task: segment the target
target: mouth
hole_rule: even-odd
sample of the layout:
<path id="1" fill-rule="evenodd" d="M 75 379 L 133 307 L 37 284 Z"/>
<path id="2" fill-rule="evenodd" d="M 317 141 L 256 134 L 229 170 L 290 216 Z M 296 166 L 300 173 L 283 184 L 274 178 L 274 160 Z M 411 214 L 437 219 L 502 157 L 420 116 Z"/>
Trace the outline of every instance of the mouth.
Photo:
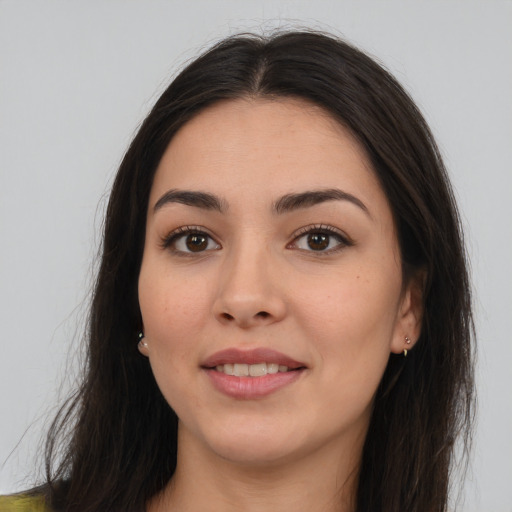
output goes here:
<path id="1" fill-rule="evenodd" d="M 267 396 L 298 380 L 304 374 L 307 369 L 306 365 L 272 349 L 260 349 L 249 350 L 229 349 L 218 352 L 209 357 L 201 366 L 208 376 L 215 389 L 232 398 L 243 400 L 262 398 Z"/>
<path id="2" fill-rule="evenodd" d="M 271 373 L 275 373 L 293 370 L 307 367 L 304 363 L 297 361 L 290 357 L 278 351 L 268 348 L 258 348 L 245 350 L 234 348 L 229 348 L 215 353 L 208 357 L 201 365 L 204 368 L 214 369 L 232 375 L 236 375 L 228 372 L 234 371 L 236 366 L 237 371 L 243 372 L 247 369 L 248 373 L 242 373 L 246 376 L 251 374 L 251 367 L 254 372 L 259 372 L 255 376 L 265 375 Z"/>
<path id="3" fill-rule="evenodd" d="M 228 363 L 215 366 L 214 370 L 228 375 L 240 377 L 261 377 L 268 375 L 276 374 L 280 372 L 283 373 L 302 369 L 304 367 L 290 368 L 288 366 L 275 363 L 262 362 L 262 363 L 253 364 L 237 363 Z"/>

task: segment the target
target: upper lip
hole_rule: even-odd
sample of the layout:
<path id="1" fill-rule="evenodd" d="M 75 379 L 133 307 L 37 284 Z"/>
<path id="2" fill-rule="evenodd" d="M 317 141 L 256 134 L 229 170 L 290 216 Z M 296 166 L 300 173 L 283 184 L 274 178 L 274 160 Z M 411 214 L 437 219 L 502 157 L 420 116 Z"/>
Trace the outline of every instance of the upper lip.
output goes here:
<path id="1" fill-rule="evenodd" d="M 211 355 L 200 365 L 205 368 L 213 368 L 219 365 L 240 363 L 245 364 L 272 363 L 286 366 L 291 369 L 295 369 L 307 366 L 306 365 L 289 357 L 284 354 L 269 348 L 258 348 L 245 350 L 234 348 L 224 349 Z"/>

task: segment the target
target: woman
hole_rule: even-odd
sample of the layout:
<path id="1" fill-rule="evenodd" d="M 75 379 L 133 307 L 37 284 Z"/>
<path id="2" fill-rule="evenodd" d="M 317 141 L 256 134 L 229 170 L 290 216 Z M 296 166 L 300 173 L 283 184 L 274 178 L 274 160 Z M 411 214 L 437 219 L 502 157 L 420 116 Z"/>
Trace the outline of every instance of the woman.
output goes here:
<path id="1" fill-rule="evenodd" d="M 102 258 L 90 315 L 88 360 L 82 387 L 54 422 L 47 446 L 47 483 L 23 500 L 34 508 L 34 499 L 49 510 L 80 511 L 260 510 L 385 511 L 446 511 L 455 440 L 459 434 L 467 449 L 472 418 L 471 305 L 464 251 L 455 202 L 439 153 L 422 116 L 397 82 L 369 57 L 342 41 L 318 33 L 292 32 L 265 38 L 246 34 L 224 40 L 192 63 L 168 87 L 142 125 L 120 167 L 107 209 Z"/>

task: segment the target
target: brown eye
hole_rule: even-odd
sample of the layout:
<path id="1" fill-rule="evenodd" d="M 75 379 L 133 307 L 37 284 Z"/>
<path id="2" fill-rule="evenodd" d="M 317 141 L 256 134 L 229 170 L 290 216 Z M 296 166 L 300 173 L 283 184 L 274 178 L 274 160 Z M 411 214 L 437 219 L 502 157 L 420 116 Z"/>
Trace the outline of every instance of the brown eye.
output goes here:
<path id="1" fill-rule="evenodd" d="M 194 252 L 200 252 L 205 250 L 208 246 L 208 237 L 204 235 L 200 234 L 191 234 L 186 237 L 186 245 L 189 251 Z"/>
<path id="2" fill-rule="evenodd" d="M 324 250 L 329 246 L 330 240 L 330 236 L 323 233 L 310 233 L 307 237 L 307 244 L 310 249 L 314 251 L 320 251 Z"/>
<path id="3" fill-rule="evenodd" d="M 328 254 L 344 248 L 353 245 L 351 241 L 341 233 L 334 229 L 328 226 L 312 226 L 301 229 L 301 233 L 297 236 L 289 247 L 303 251 Z"/>
<path id="4" fill-rule="evenodd" d="M 220 249 L 220 245 L 216 243 L 214 239 L 206 233 L 199 231 L 186 229 L 188 230 L 180 232 L 171 235 L 166 242 L 165 247 L 169 248 L 174 252 L 178 254 L 182 253 L 185 254 L 200 253 L 208 251 Z"/>

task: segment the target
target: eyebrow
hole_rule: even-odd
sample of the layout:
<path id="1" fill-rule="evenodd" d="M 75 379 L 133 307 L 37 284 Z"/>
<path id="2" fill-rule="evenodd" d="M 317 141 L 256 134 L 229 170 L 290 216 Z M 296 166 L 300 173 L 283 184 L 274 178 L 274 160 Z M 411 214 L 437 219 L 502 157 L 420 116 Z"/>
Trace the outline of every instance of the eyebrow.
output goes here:
<path id="1" fill-rule="evenodd" d="M 329 201 L 347 201 L 357 206 L 370 216 L 368 209 L 362 201 L 353 195 L 336 188 L 330 189 L 308 191 L 300 193 L 293 193 L 285 195 L 275 202 L 273 209 L 276 213 L 281 214 L 304 208 L 306 208 Z"/>
<path id="2" fill-rule="evenodd" d="M 353 195 L 336 188 L 325 189 L 286 194 L 277 200 L 273 205 L 273 211 L 278 214 L 282 214 L 309 207 L 329 201 L 348 201 L 358 207 L 370 216 L 368 209 L 362 201 Z M 225 212 L 228 208 L 227 202 L 215 195 L 207 192 L 183 190 L 171 189 L 158 199 L 153 210 L 155 212 L 167 204 L 172 203 L 178 203 L 203 209 L 217 211 L 221 213 Z"/>
<path id="3" fill-rule="evenodd" d="M 160 209 L 165 205 L 171 203 L 179 203 L 190 206 L 196 207 L 207 210 L 213 210 L 223 213 L 227 208 L 227 204 L 215 195 L 209 193 L 197 191 L 191 191 L 171 189 L 164 194 L 156 203 L 153 210 L 155 212 Z"/>

